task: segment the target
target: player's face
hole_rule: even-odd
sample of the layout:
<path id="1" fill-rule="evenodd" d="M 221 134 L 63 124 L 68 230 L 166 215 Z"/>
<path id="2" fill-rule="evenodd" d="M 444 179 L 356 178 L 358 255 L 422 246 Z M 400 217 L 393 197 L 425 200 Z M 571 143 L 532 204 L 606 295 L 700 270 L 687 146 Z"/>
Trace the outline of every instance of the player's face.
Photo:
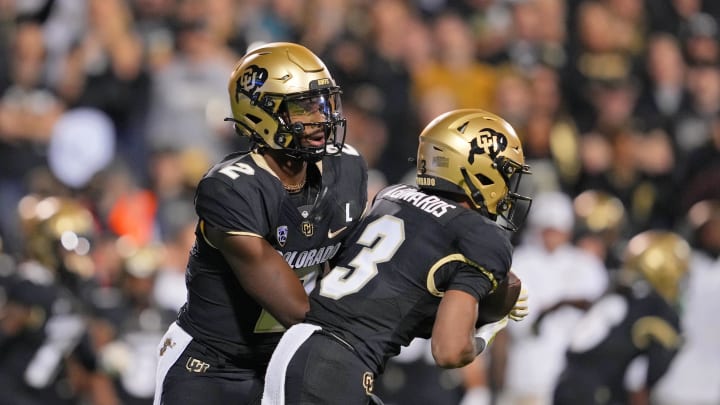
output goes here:
<path id="1" fill-rule="evenodd" d="M 287 102 L 287 110 L 291 124 L 302 123 L 304 128 L 303 134 L 299 139 L 302 147 L 320 148 L 325 145 L 328 127 L 327 124 L 332 120 L 333 114 L 337 114 L 339 110 L 339 97 L 335 95 L 320 94 L 309 97 L 292 100 Z"/>

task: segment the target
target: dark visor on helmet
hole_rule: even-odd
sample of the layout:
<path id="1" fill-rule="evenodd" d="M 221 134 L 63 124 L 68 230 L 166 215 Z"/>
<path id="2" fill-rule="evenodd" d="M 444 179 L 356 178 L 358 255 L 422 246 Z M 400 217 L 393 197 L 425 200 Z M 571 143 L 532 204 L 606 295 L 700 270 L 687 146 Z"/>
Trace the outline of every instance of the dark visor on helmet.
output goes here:
<path id="1" fill-rule="evenodd" d="M 326 121 L 332 120 L 333 114 L 342 113 L 341 101 L 339 92 L 311 92 L 310 94 L 306 93 L 296 96 L 287 96 L 283 104 L 285 111 L 291 119 L 294 117 L 300 117 L 304 116 L 313 117 L 320 113 Z"/>
<path id="2" fill-rule="evenodd" d="M 338 87 L 319 90 L 315 90 L 294 95 L 289 95 L 284 98 L 279 111 L 281 125 L 279 132 L 288 133 L 293 136 L 292 149 L 291 153 L 300 156 L 317 158 L 329 154 L 338 154 L 343 147 L 346 133 L 346 121 L 342 114 L 341 93 Z M 300 137 L 318 128 L 322 128 L 325 138 L 324 147 L 302 147 Z"/>

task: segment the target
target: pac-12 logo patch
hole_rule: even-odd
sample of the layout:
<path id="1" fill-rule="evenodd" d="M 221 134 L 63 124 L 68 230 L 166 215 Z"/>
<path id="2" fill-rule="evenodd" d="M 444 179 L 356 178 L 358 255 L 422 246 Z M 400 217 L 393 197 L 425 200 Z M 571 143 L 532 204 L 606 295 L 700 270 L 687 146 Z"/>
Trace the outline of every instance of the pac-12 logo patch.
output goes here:
<path id="1" fill-rule="evenodd" d="M 286 244 L 288 236 L 288 227 L 284 225 L 278 227 L 276 233 L 276 237 L 279 244 L 282 248 Z"/>
<path id="2" fill-rule="evenodd" d="M 254 100 L 259 88 L 263 86 L 268 77 L 268 73 L 267 70 L 256 65 L 251 65 L 245 69 L 245 71 L 238 77 L 236 85 L 236 101 L 237 99 L 237 93 L 242 93 Z"/>

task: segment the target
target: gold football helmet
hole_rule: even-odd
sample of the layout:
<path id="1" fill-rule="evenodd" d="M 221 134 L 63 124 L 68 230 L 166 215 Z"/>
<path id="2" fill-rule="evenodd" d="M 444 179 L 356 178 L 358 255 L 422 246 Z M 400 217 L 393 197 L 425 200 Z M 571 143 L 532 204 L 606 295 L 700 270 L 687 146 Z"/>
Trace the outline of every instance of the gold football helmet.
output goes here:
<path id="1" fill-rule="evenodd" d="M 650 230 L 641 233 L 633 237 L 629 242 L 625 250 L 624 264 L 622 270 L 621 276 L 623 280 L 628 281 L 642 277 L 664 298 L 669 302 L 675 302 L 678 296 L 678 285 L 688 270 L 691 251 L 689 244 L 680 236 L 670 231 Z"/>
<path id="2" fill-rule="evenodd" d="M 276 42 L 263 45 L 250 51 L 239 60 L 230 77 L 228 87 L 233 117 L 225 119 L 235 123 L 236 131 L 242 136 L 248 136 L 258 147 L 283 150 L 292 157 L 316 160 L 327 154 L 337 154 L 343 147 L 345 135 L 346 121 L 342 114 L 340 90 L 324 63 L 310 50 L 298 44 L 282 42 Z M 306 132 L 319 129 L 324 133 L 324 142 L 303 146 L 302 139 Z M 293 118 L 302 115 L 314 118 L 302 120 Z"/>
<path id="3" fill-rule="evenodd" d="M 475 209 L 492 219 L 502 218 L 508 223 L 503 225 L 512 230 L 516 230 L 529 210 L 531 199 L 516 193 L 522 174 L 530 173 L 526 164 L 520 140 L 511 125 L 499 116 L 480 109 L 461 109 L 442 114 L 427 125 L 420 135 L 417 159 L 417 185 L 421 188 L 463 195 L 467 196 Z M 523 212 L 519 215 L 518 205 L 521 201 L 526 203 Z"/>
<path id="4" fill-rule="evenodd" d="M 95 270 L 90 257 L 91 243 L 96 235 L 96 226 L 93 214 L 82 204 L 72 199 L 61 197 L 46 197 L 42 198 L 34 195 L 27 195 L 19 203 L 18 208 L 25 234 L 26 251 L 28 258 L 35 260 L 52 270 L 64 269 L 88 277 Z"/>
<path id="5" fill-rule="evenodd" d="M 620 199 L 604 191 L 598 190 L 586 190 L 578 195 L 573 201 L 573 206 L 578 225 L 582 231 L 603 236 L 609 242 L 613 241 L 621 232 L 625 224 L 626 211 Z"/>

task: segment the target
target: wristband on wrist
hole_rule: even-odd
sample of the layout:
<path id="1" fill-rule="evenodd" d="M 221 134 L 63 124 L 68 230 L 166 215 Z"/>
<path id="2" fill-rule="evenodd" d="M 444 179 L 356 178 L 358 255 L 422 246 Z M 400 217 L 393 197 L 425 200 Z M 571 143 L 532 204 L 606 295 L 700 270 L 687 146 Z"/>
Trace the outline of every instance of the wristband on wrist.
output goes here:
<path id="1" fill-rule="evenodd" d="M 481 354 L 484 350 L 486 348 L 487 344 L 484 338 L 475 336 L 475 340 L 476 344 L 477 355 Z"/>

